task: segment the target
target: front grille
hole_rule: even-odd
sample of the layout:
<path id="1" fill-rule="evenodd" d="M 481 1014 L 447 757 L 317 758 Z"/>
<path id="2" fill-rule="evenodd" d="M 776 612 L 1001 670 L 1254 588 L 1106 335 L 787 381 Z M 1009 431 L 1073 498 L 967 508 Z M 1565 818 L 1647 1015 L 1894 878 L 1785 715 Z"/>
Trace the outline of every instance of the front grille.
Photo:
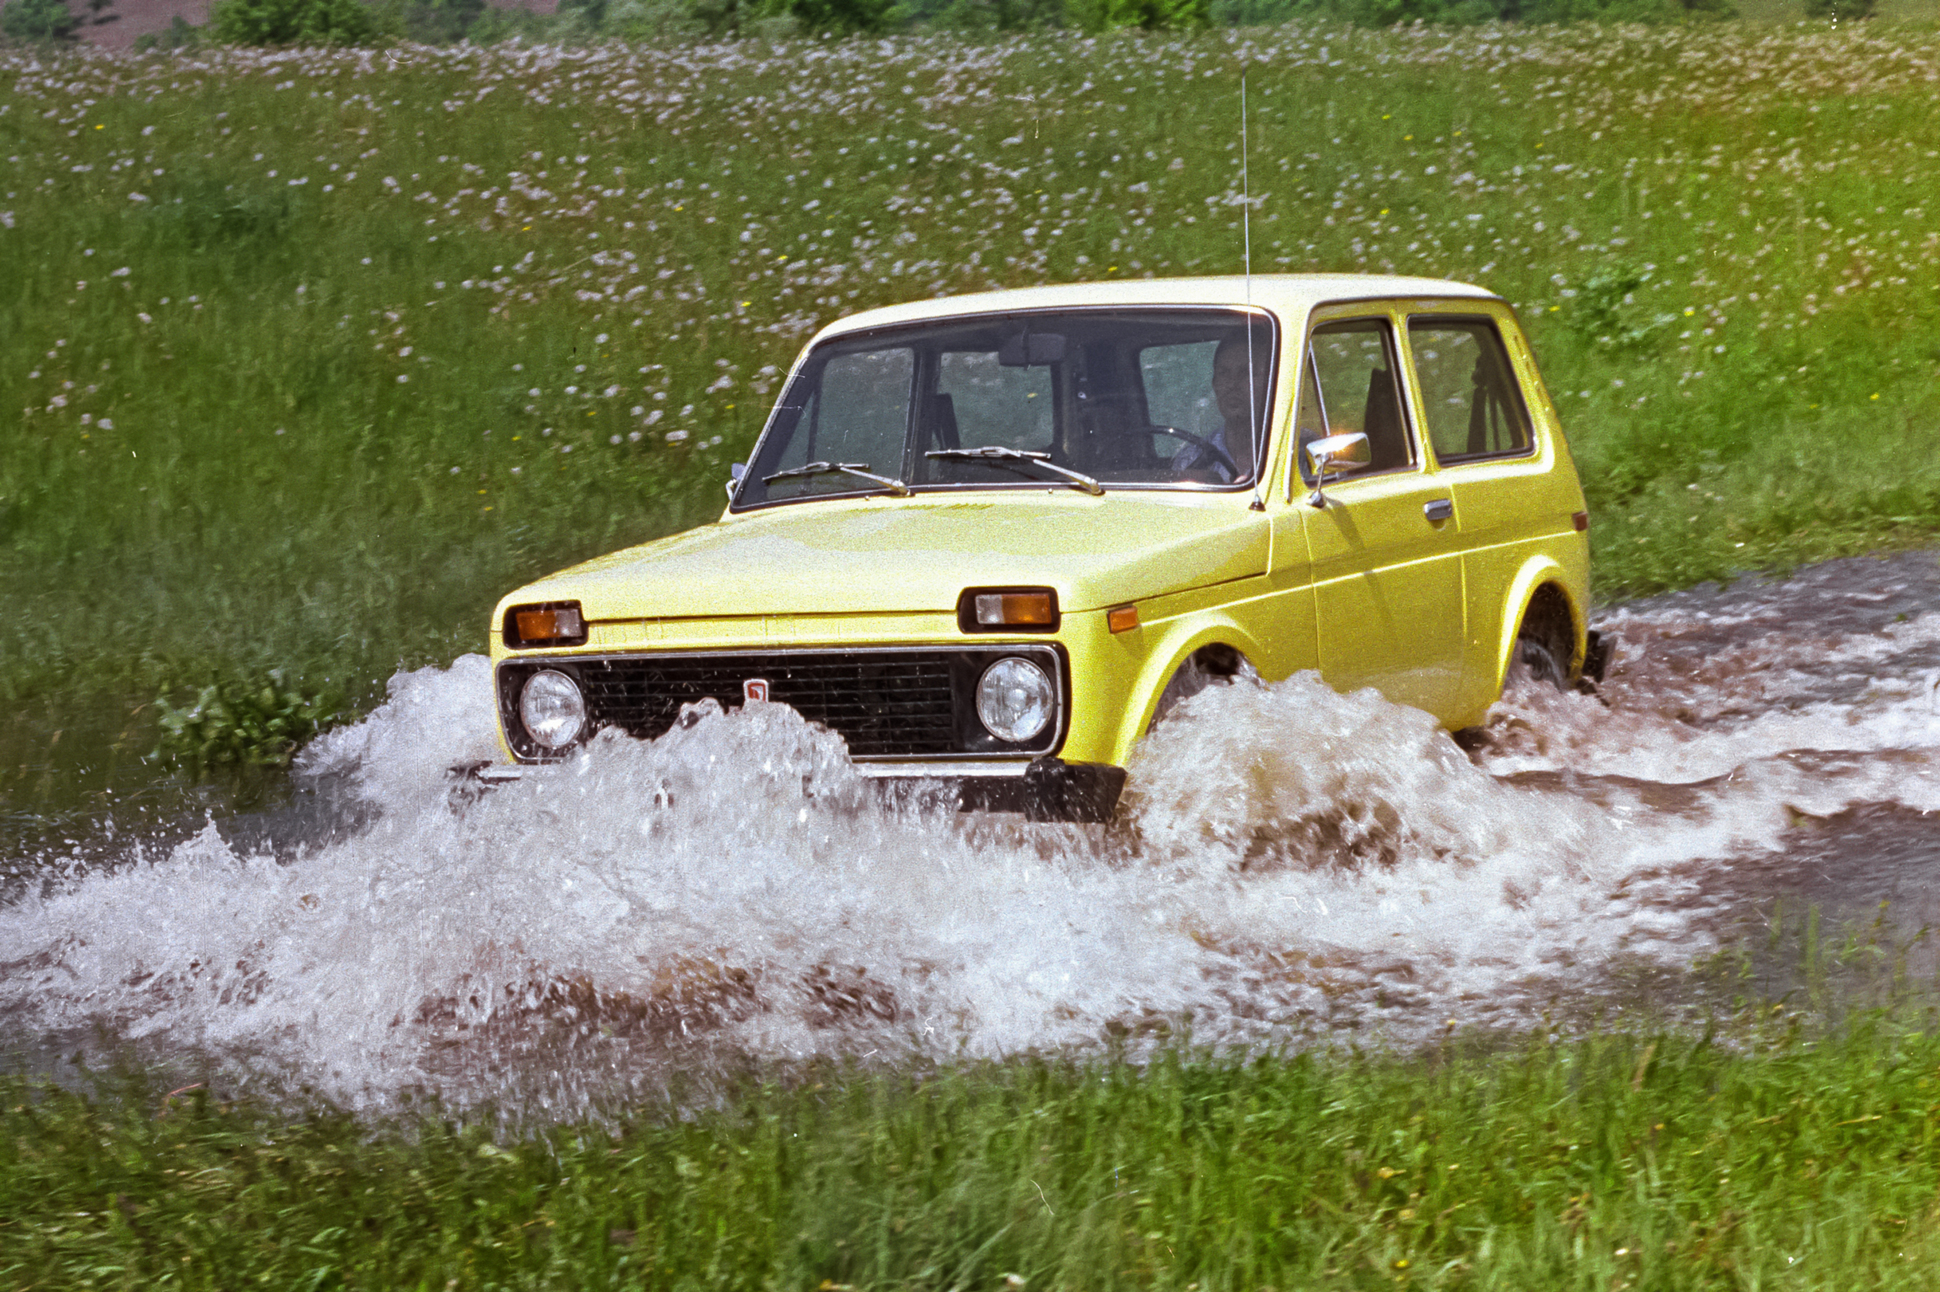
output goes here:
<path id="1" fill-rule="evenodd" d="M 635 737 L 653 738 L 670 729 L 683 706 L 710 696 L 728 708 L 742 704 L 744 679 L 763 678 L 770 683 L 770 700 L 790 705 L 811 722 L 822 724 L 843 735 L 855 755 L 947 753 L 954 749 L 956 732 L 948 651 L 871 656 L 836 653 L 682 657 L 604 660 L 578 671 L 596 724 L 619 726 Z"/>
<path id="2" fill-rule="evenodd" d="M 729 709 L 742 704 L 745 680 L 766 679 L 770 700 L 792 706 L 806 719 L 841 734 L 854 757 L 943 756 L 968 752 L 997 753 L 1048 752 L 1060 734 L 1058 722 L 1026 747 L 1003 744 L 983 733 L 967 699 L 984 667 L 1001 655 L 1025 653 L 1061 675 L 1058 656 L 1043 646 L 1033 648 L 852 650 L 703 653 L 513 659 L 499 668 L 500 715 L 517 754 L 527 759 L 546 755 L 524 738 L 517 714 L 518 692 L 532 672 L 549 667 L 574 675 L 587 696 L 591 729 L 616 726 L 635 738 L 652 739 L 671 729 L 684 707 L 710 697 Z"/>

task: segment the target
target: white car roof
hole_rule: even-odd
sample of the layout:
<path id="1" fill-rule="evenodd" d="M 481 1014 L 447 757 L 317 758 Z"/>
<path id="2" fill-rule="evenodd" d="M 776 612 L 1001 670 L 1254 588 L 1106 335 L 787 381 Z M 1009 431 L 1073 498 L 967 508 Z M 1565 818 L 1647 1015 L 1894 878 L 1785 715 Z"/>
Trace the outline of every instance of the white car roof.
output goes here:
<path id="1" fill-rule="evenodd" d="M 970 314 L 1084 306 L 1117 306 L 1242 305 L 1248 302 L 1277 314 L 1290 325 L 1297 325 L 1313 308 L 1330 303 L 1382 298 L 1452 298 L 1499 299 L 1496 294 L 1471 284 L 1418 277 L 1354 274 L 1263 274 L 1250 277 L 1232 276 L 1112 280 L 1047 286 L 949 296 L 867 310 L 824 326 L 815 339 L 874 328 Z"/>

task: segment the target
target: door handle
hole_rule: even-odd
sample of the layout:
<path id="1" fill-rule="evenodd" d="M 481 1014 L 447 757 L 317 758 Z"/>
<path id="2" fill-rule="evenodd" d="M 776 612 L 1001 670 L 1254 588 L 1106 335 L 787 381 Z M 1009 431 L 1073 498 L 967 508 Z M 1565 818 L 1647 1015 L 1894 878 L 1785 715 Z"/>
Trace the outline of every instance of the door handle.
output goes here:
<path id="1" fill-rule="evenodd" d="M 1423 510 L 1427 521 L 1438 523 L 1450 519 L 1454 513 L 1452 499 L 1444 498 L 1434 500 L 1426 503 Z"/>

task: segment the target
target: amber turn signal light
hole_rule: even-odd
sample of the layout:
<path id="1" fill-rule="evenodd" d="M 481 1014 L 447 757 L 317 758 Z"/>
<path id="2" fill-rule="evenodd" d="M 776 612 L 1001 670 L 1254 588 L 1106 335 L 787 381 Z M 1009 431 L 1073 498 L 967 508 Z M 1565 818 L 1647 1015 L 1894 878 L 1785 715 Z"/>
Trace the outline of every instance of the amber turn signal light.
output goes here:
<path id="1" fill-rule="evenodd" d="M 1139 624 L 1139 616 L 1136 606 L 1127 605 L 1110 609 L 1107 615 L 1107 622 L 1110 632 L 1117 634 L 1137 628 Z"/>
<path id="2" fill-rule="evenodd" d="M 1056 591 L 1046 588 L 1007 588 L 1003 589 L 968 589 L 960 597 L 958 609 L 959 624 L 964 632 L 988 632 L 1008 629 L 1046 632 L 1055 630 L 1060 625 Z"/>
<path id="3" fill-rule="evenodd" d="M 1015 625 L 1049 625 L 1055 616 L 1053 595 L 1047 592 L 1019 593 L 980 594 L 975 599 L 976 621 L 982 626 Z"/>
<path id="4" fill-rule="evenodd" d="M 579 636 L 582 630 L 582 623 L 579 611 L 575 608 L 522 611 L 515 616 L 518 633 L 521 639 L 528 641 L 555 640 L 559 638 Z"/>
<path id="5" fill-rule="evenodd" d="M 515 607 L 507 612 L 504 634 L 506 645 L 515 649 L 543 645 L 582 645 L 588 637 L 579 602 L 562 603 Z"/>

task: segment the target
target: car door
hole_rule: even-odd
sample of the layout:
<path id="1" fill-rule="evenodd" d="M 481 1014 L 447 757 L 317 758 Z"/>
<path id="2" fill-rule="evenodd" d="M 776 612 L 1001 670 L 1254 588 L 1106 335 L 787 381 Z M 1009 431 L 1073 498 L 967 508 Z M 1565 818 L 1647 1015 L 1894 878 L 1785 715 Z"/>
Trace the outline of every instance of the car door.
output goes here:
<path id="1" fill-rule="evenodd" d="M 1556 534 L 1572 529 L 1571 511 L 1581 505 L 1576 492 L 1558 486 L 1547 455 L 1540 453 L 1526 395 L 1504 336 L 1513 326 L 1482 301 L 1419 302 L 1405 321 L 1409 366 L 1430 451 L 1453 500 L 1462 543 L 1467 605 L 1468 662 L 1464 706 L 1487 705 L 1495 696 L 1498 645 L 1517 626 L 1503 621 L 1518 610 L 1505 604 L 1511 583 L 1527 559 Z"/>
<path id="2" fill-rule="evenodd" d="M 1459 696 L 1462 677 L 1465 604 L 1459 533 L 1450 491 L 1426 466 L 1405 395 L 1394 315 L 1384 308 L 1363 306 L 1320 313 L 1309 334 L 1296 419 L 1296 441 L 1351 432 L 1367 434 L 1372 460 L 1368 466 L 1327 482 L 1305 525 L 1315 590 L 1321 672 L 1329 683 L 1342 691 L 1373 685 L 1390 699 L 1447 718 Z"/>

